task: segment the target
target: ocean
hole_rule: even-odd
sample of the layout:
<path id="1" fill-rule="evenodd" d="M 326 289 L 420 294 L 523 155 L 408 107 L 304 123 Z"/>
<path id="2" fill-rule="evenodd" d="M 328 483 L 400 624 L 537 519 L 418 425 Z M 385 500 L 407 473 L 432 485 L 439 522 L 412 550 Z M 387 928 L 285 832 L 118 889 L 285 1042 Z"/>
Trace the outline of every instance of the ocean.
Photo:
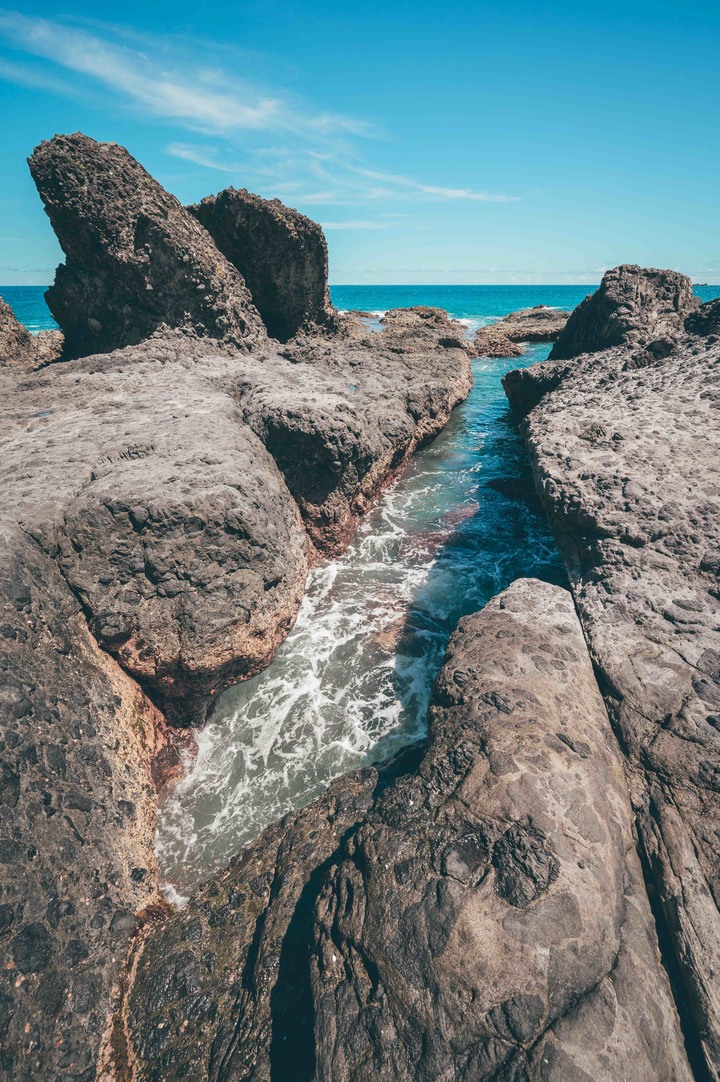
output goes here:
<path id="1" fill-rule="evenodd" d="M 595 286 L 556 285 L 507 285 L 459 286 L 439 285 L 405 286 L 340 285 L 331 287 L 332 301 L 338 309 L 368 311 L 378 315 L 391 308 L 424 305 L 441 307 L 470 326 L 481 326 L 518 309 L 543 304 L 561 309 L 573 309 L 585 296 L 594 291 Z M 44 300 L 45 286 L 0 286 L 0 294 L 13 309 L 17 317 L 32 333 L 57 328 Z M 695 286 L 695 293 L 703 302 L 720 297 L 720 286 Z"/>

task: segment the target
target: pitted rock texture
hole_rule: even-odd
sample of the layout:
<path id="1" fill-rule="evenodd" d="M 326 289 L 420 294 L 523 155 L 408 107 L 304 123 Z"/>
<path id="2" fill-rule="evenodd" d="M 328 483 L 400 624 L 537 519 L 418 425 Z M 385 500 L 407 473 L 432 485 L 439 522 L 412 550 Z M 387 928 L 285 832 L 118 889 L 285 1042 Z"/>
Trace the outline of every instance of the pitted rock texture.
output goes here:
<path id="1" fill-rule="evenodd" d="M 677 996 L 692 1014 L 695 1036 L 711 1077 L 720 1077 L 720 912 L 720 747 L 720 343 L 715 335 L 691 334 L 677 339 L 673 352 L 636 368 L 631 350 L 621 348 L 577 358 L 555 390 L 548 391 L 522 424 L 538 489 L 564 555 L 578 609 L 609 710 L 625 748 L 632 793 L 648 869 L 674 949 L 679 969 Z"/>
<path id="2" fill-rule="evenodd" d="M 185 338 L 178 336 L 100 357 L 49 367 L 20 381 L 4 376 L 1 485 L 5 507 L 52 559 L 81 603 L 98 642 L 144 685 L 174 721 L 187 722 L 201 716 L 214 691 L 265 666 L 292 625 L 303 593 L 307 564 L 306 541 L 297 509 L 273 460 L 254 433 L 240 421 L 236 402 L 219 388 L 212 359 L 194 356 Z"/>
<path id="3" fill-rule="evenodd" d="M 0 367 L 8 366 L 33 367 L 50 362 L 60 355 L 62 348 L 62 335 L 56 331 L 46 331 L 34 336 L 18 321 L 9 305 L 0 296 Z"/>
<path id="4" fill-rule="evenodd" d="M 435 690 L 429 746 L 419 768 L 394 780 L 369 769 L 337 780 L 324 796 L 269 830 L 225 872 L 199 891 L 184 910 L 146 936 L 123 1017 L 129 1037 L 128 1057 L 138 1079 L 356 1080 L 517 1079 L 690 1079 L 671 994 L 660 961 L 634 842 L 619 748 L 612 733 L 569 594 L 545 583 L 521 579 L 479 613 L 460 622 Z"/>
<path id="5" fill-rule="evenodd" d="M 541 305 L 526 309 L 520 310 L 476 331 L 474 342 L 476 355 L 488 357 L 519 357 L 524 351 L 521 343 L 555 341 L 567 323 L 570 313 Z"/>
<path id="6" fill-rule="evenodd" d="M 55 281 L 46 294 L 48 305 L 65 336 L 64 353 L 71 358 L 137 344 L 159 328 L 183 328 L 199 336 L 222 340 L 234 347 L 247 350 L 263 341 L 267 335 L 241 275 L 222 255 L 201 225 L 141 167 L 123 147 L 110 143 L 99 143 L 79 133 L 40 143 L 29 160 L 30 169 L 67 261 L 57 269 Z"/>
<path id="7" fill-rule="evenodd" d="M 0 1003 L 0 1076 L 13 1082 L 95 1078 L 113 1040 L 112 1020 L 121 991 L 121 977 L 135 934 L 160 911 L 154 848 L 155 795 L 150 779 L 151 760 L 165 740 L 162 719 L 140 690 L 98 646 L 87 628 L 85 618 L 54 563 L 22 529 L 4 523 L 0 525 Z"/>
<path id="8" fill-rule="evenodd" d="M 129 1037 L 128 1055 L 137 1079 L 167 1082 L 174 1079 L 237 1080 L 300 1079 L 313 1057 L 313 1021 L 309 963 L 313 934 L 313 905 L 320 881 L 346 836 L 350 834 L 369 808 L 377 781 L 376 771 L 367 768 L 338 780 L 317 800 L 266 830 L 255 843 L 245 849 L 229 868 L 202 888 L 184 908 L 146 939 L 124 1013 Z"/>
<path id="9" fill-rule="evenodd" d="M 705 337 L 712 335 L 720 335 L 720 298 L 703 304 L 695 311 L 689 315 L 685 321 L 685 328 L 689 333 Z"/>
<path id="10" fill-rule="evenodd" d="M 690 1077 L 669 987 L 661 967 L 634 843 L 621 759 L 594 676 L 570 596 L 558 587 L 521 579 L 477 614 L 459 622 L 434 692 L 429 749 L 417 774 L 405 777 L 383 795 L 346 847 L 346 858 L 331 871 L 316 906 L 317 947 L 312 966 L 318 1082 L 368 1078 L 397 1079 L 646 1079 Z"/>
<path id="11" fill-rule="evenodd" d="M 244 189 L 230 188 L 187 208 L 209 232 L 219 249 L 244 277 L 255 305 L 272 337 L 286 342 L 303 328 L 332 326 L 334 314 L 329 295 L 327 246 L 321 226 L 275 199 L 267 200 Z"/>
<path id="12" fill-rule="evenodd" d="M 589 352 L 596 352 L 616 346 L 645 346 L 654 339 L 677 336 L 683 329 L 684 320 L 700 303 L 693 297 L 691 279 L 675 271 L 642 268 L 636 265 L 622 265 L 605 273 L 599 289 L 588 297 L 574 310 L 556 341 L 550 354 L 550 360 L 565 360 Z"/>

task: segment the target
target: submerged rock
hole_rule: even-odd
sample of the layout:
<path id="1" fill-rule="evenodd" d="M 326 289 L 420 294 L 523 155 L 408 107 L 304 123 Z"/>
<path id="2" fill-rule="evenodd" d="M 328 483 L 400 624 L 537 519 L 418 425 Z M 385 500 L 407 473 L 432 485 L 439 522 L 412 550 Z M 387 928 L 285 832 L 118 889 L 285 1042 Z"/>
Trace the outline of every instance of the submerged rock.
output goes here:
<path id="1" fill-rule="evenodd" d="M 52 361 L 60 355 L 62 348 L 62 334 L 56 331 L 46 331 L 34 336 L 17 320 L 10 306 L 0 296 L 0 366 L 20 366 L 33 367 Z"/>
<path id="2" fill-rule="evenodd" d="M 481 356 L 497 358 L 521 356 L 524 351 L 521 343 L 555 341 L 567 323 L 570 313 L 545 306 L 540 305 L 532 308 L 519 310 L 477 331 L 475 335 L 475 353 Z"/>
<path id="3" fill-rule="evenodd" d="M 271 336 L 285 343 L 302 329 L 331 326 L 334 318 L 328 287 L 328 261 L 327 246 L 321 226 L 278 200 L 266 200 L 243 189 L 230 188 L 187 208 L 209 232 L 219 249 L 244 277 L 255 304 Z"/>
<path id="4" fill-rule="evenodd" d="M 636 345 L 591 353 L 574 360 L 555 389 L 548 389 L 522 426 L 539 492 L 564 555 L 577 607 L 611 716 L 622 742 L 647 871 L 676 958 L 676 998 L 687 1012 L 691 1046 L 712 1078 L 720 1072 L 720 1005 L 717 988 L 720 934 L 718 871 L 720 864 L 720 750 L 718 744 L 720 691 L 720 340 L 701 331 L 712 328 L 712 305 L 687 319 L 693 334 L 675 336 L 673 348 L 638 366 Z M 671 318 L 666 306 L 671 283 L 687 309 L 686 282 L 632 273 L 642 284 L 648 311 L 635 310 L 634 325 L 657 340 L 660 322 Z M 658 298 L 647 296 L 651 282 L 658 283 Z"/>
<path id="5" fill-rule="evenodd" d="M 66 258 L 45 298 L 65 337 L 64 352 L 71 358 L 137 344 L 159 328 L 182 328 L 198 336 L 214 338 L 246 351 L 264 340 L 266 333 L 243 279 L 220 252 L 197 220 L 157 183 L 125 149 L 117 144 L 99 143 L 79 133 L 42 142 L 29 159 L 31 172 Z"/>
<path id="6" fill-rule="evenodd" d="M 636 265 L 622 265 L 605 273 L 599 289 L 588 297 L 574 310 L 556 341 L 550 354 L 550 360 L 570 359 L 584 353 L 601 351 L 616 346 L 643 346 L 654 339 L 666 336 L 674 337 L 682 331 L 684 320 L 700 303 L 693 297 L 691 279 L 675 271 L 642 268 Z"/>
<path id="7" fill-rule="evenodd" d="M 690 1079 L 678 1023 L 659 955 L 634 843 L 620 754 L 609 724 L 571 599 L 557 586 L 522 580 L 458 627 L 434 693 L 429 746 L 419 768 L 392 780 L 369 770 L 338 779 L 325 795 L 271 829 L 144 942 L 125 1009 L 130 1059 L 138 1079 L 219 1078 L 325 1080 L 475 1078 L 616 1078 L 628 1072 L 637 1080 Z"/>

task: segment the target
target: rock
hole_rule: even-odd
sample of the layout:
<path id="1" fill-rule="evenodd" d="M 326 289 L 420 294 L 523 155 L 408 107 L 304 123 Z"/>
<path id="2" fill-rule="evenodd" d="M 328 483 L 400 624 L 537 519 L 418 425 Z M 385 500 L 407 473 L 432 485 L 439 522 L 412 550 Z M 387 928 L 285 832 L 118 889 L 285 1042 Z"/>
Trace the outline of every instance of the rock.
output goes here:
<path id="1" fill-rule="evenodd" d="M 120 989 L 120 975 L 137 930 L 160 907 L 154 851 L 155 795 L 149 780 L 151 760 L 166 739 L 162 719 L 140 690 L 97 645 L 56 564 L 21 529 L 0 524 L 0 718 L 0 803 L 3 807 L 0 846 L 0 931 L 3 959 L 0 981 L 0 1076 L 16 1081 L 91 1078 L 111 1038 L 111 1023 Z"/>
<path id="2" fill-rule="evenodd" d="M 685 321 L 685 328 L 687 332 L 701 336 L 720 335 L 720 298 L 703 304 L 688 316 Z"/>
<path id="3" fill-rule="evenodd" d="M 32 367 L 52 361 L 59 356 L 62 348 L 62 336 L 59 332 L 47 331 L 34 336 L 17 320 L 10 306 L 0 296 L 0 367 L 9 366 L 23 366 Z"/>
<path id="4" fill-rule="evenodd" d="M 48 306 L 65 335 L 64 353 L 72 358 L 137 344 L 159 328 L 180 328 L 247 350 L 265 340 L 265 331 L 242 277 L 220 253 L 202 226 L 142 168 L 124 148 L 116 144 L 101 144 L 79 133 L 40 143 L 29 160 L 30 169 L 58 239 L 67 257 L 46 295 Z"/>
<path id="5" fill-rule="evenodd" d="M 187 208 L 209 232 L 219 249 L 243 276 L 258 310 L 271 336 L 285 343 L 302 329 L 332 326 L 334 318 L 328 287 L 328 257 L 326 241 L 321 227 L 297 211 L 287 207 L 277 199 L 266 200 L 245 190 L 230 188 Z"/>
<path id="6" fill-rule="evenodd" d="M 567 323 L 570 313 L 541 305 L 532 308 L 519 310 L 477 331 L 475 337 L 475 354 L 487 357 L 519 357 L 524 351 L 520 343 L 529 342 L 554 342 Z"/>
<path id="7" fill-rule="evenodd" d="M 196 894 L 186 907 L 145 940 L 123 1015 L 128 1043 L 126 1054 L 138 1080 L 209 1079 L 294 1079 L 302 1077 L 313 1054 L 313 1029 L 309 955 L 312 948 L 314 898 L 326 869 L 371 802 L 378 775 L 367 768 L 338 780 L 314 802 L 269 828 L 222 873 Z"/>
<path id="8" fill-rule="evenodd" d="M 459 332 L 446 319 L 430 328 L 400 321 L 366 337 L 311 337 L 296 341 L 290 353 L 246 359 L 230 384 L 243 416 L 273 456 L 300 509 L 312 543 L 323 554 L 337 554 L 347 545 L 361 516 L 384 487 L 399 474 L 415 449 L 432 439 L 445 426 L 454 407 L 465 398 L 473 382 L 466 351 L 454 343 L 447 345 L 448 328 Z"/>
<path id="9" fill-rule="evenodd" d="M 85 612 L 98 642 L 138 679 L 173 721 L 186 723 L 203 717 L 215 691 L 266 666 L 292 624 L 302 597 L 307 567 L 306 540 L 296 507 L 274 461 L 255 434 L 238 420 L 236 401 L 217 385 L 224 357 L 189 353 L 187 339 L 180 336 L 100 357 L 46 368 L 19 383 L 9 376 L 1 380 L 4 417 L 0 485 L 6 515 L 19 523 L 56 565 Z M 224 363 L 241 369 L 242 357 Z"/>
<path id="10" fill-rule="evenodd" d="M 619 750 L 610 727 L 569 594 L 557 587 L 523 579 L 457 628 L 434 693 L 429 746 L 418 770 L 409 758 L 379 776 L 371 769 L 340 778 L 322 797 L 269 830 L 222 874 L 201 889 L 185 909 L 145 936 L 122 1017 L 129 1042 L 127 1057 L 138 1080 L 291 1078 L 301 1080 L 484 1078 L 626 1078 L 630 1063 L 634 1080 L 690 1079 L 680 1029 L 659 955 L 635 846 Z"/>
<path id="11" fill-rule="evenodd" d="M 643 367 L 632 367 L 633 346 L 578 357 L 555 389 L 548 391 L 522 425 L 537 485 L 566 562 L 577 607 L 611 717 L 622 742 L 647 872 L 675 960 L 676 998 L 686 1012 L 690 1046 L 706 1066 L 697 1065 L 699 1076 L 720 1074 L 720 1006 L 716 975 L 720 969 L 720 898 L 717 869 L 720 863 L 720 754 L 718 746 L 720 692 L 720 344 L 716 336 L 698 337 L 701 322 L 698 312 L 688 320 L 696 333 L 676 336 L 672 351 Z M 658 302 L 649 302 L 654 313 L 667 293 L 663 284 Z"/>
<path id="12" fill-rule="evenodd" d="M 385 1079 L 491 1078 L 606 1079 L 626 1076 L 631 1062 L 633 1079 L 690 1078 L 680 1029 L 660 959 L 634 842 L 620 754 L 608 721 L 569 594 L 548 584 L 520 579 L 479 613 L 459 623 L 434 692 L 429 747 L 418 773 L 404 777 L 382 795 L 346 847 L 346 858 L 330 870 L 316 905 L 316 946 L 312 966 L 318 1082 L 378 1077 Z"/>
<path id="13" fill-rule="evenodd" d="M 566 360 L 588 352 L 596 352 L 616 346 L 643 346 L 649 341 L 665 336 L 675 336 L 682 330 L 685 319 L 700 303 L 693 297 L 691 279 L 675 271 L 642 268 L 635 265 L 622 265 L 605 273 L 599 289 L 588 297 L 574 310 L 550 353 L 550 360 Z"/>

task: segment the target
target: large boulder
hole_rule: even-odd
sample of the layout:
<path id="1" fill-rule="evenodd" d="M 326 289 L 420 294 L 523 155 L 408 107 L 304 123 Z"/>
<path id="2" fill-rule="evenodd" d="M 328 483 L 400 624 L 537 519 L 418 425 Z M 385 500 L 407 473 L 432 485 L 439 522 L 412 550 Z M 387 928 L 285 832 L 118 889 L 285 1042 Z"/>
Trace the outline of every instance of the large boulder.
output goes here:
<path id="1" fill-rule="evenodd" d="M 703 336 L 716 335 L 720 334 L 720 298 L 713 301 L 706 302 L 688 316 L 685 321 L 685 329 L 691 334 Z"/>
<path id="2" fill-rule="evenodd" d="M 122 146 L 110 143 L 99 143 L 79 133 L 42 142 L 29 159 L 30 169 L 66 258 L 46 296 L 48 307 L 65 334 L 65 355 L 76 357 L 138 343 L 161 327 L 180 328 L 248 350 L 265 338 L 264 328 L 241 275 L 222 255 L 196 220 L 142 168 Z"/>
<path id="3" fill-rule="evenodd" d="M 546 1082 L 632 1077 L 636 1082 L 690 1079 L 680 1028 L 660 956 L 635 845 L 622 764 L 569 593 L 544 583 L 523 579 L 457 628 L 434 693 L 429 746 L 419 768 L 410 756 L 381 774 L 366 769 L 338 780 L 322 797 L 269 830 L 141 945 L 125 1010 L 128 1058 L 138 1080 L 167 1081 L 184 1078 L 333 1080 L 542 1079 Z"/>
<path id="4" fill-rule="evenodd" d="M 648 358 L 647 351 L 621 347 L 577 358 L 554 389 L 549 388 L 523 424 L 537 486 L 565 559 L 578 610 L 610 713 L 626 753 L 628 778 L 649 877 L 667 939 L 673 950 L 677 1000 L 687 1009 L 691 1046 L 708 1067 L 698 1066 L 698 1077 L 720 1076 L 720 998 L 717 977 L 720 967 L 720 744 L 720 423 L 720 342 L 716 334 L 701 336 L 701 320 L 712 313 L 712 305 L 688 319 L 694 333 L 679 337 L 671 353 Z"/>
<path id="5" fill-rule="evenodd" d="M 636 265 L 622 265 L 606 272 L 598 290 L 585 299 L 574 311 L 556 340 L 549 359 L 569 359 L 587 352 L 596 352 L 619 345 L 642 346 L 660 338 L 677 336 L 682 330 L 684 320 L 700 303 L 693 297 L 691 279 L 675 271 L 642 268 Z"/>
<path id="6" fill-rule="evenodd" d="M 229 188 L 188 208 L 209 232 L 219 249 L 244 277 L 254 302 L 270 334 L 284 343 L 302 329 L 333 324 L 333 311 L 328 290 L 328 257 L 326 241 L 320 225 L 275 199 L 267 200 L 244 189 Z"/>
<path id="7" fill-rule="evenodd" d="M 0 367 L 9 366 L 34 366 L 55 360 L 60 354 L 62 349 L 62 335 L 56 331 L 46 331 L 34 336 L 17 320 L 11 307 L 0 296 Z"/>

